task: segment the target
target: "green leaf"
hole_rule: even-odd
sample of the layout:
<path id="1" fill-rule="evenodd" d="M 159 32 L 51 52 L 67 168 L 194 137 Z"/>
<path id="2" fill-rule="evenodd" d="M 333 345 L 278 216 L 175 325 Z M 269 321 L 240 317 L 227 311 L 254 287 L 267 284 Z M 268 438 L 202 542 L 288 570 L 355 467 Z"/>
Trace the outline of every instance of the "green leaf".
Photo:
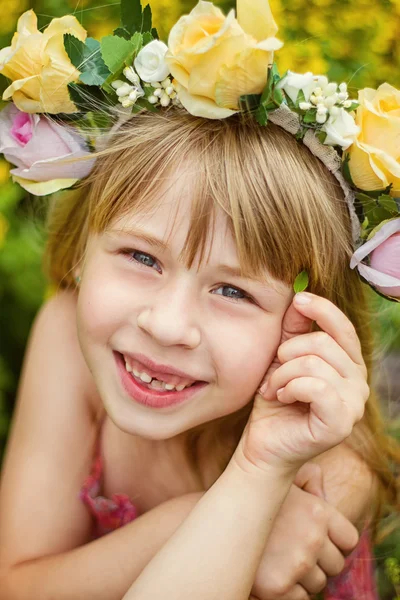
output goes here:
<path id="1" fill-rule="evenodd" d="M 106 110 L 114 104 L 109 96 L 103 92 L 101 88 L 97 86 L 91 86 L 73 83 L 69 83 L 68 86 L 69 94 L 72 101 L 80 112 L 100 111 L 102 112 Z"/>
<path id="2" fill-rule="evenodd" d="M 110 73 L 102 58 L 100 50 L 100 45 L 98 41 L 92 38 L 87 38 L 85 43 L 81 42 L 78 38 L 70 34 L 64 34 L 64 45 L 67 53 L 72 63 L 81 73 L 80 80 L 87 85 L 100 86 L 106 80 Z"/>
<path id="3" fill-rule="evenodd" d="M 143 42 L 143 46 L 147 45 L 149 43 L 154 39 L 151 33 L 150 32 L 146 32 L 142 34 Z"/>
<path id="4" fill-rule="evenodd" d="M 147 4 L 144 9 L 143 11 L 142 28 L 142 32 L 151 32 L 152 26 L 152 15 L 151 8 L 149 4 Z"/>
<path id="5" fill-rule="evenodd" d="M 113 31 L 115 32 L 113 32 L 115 36 L 121 37 L 127 40 L 131 39 L 131 35 L 129 31 L 122 27 L 118 27 L 118 28 Z"/>
<path id="6" fill-rule="evenodd" d="M 122 27 L 128 31 L 129 31 L 132 36 L 136 32 L 141 32 L 142 28 L 142 20 L 143 22 L 141 0 L 121 0 L 121 19 Z"/>
<path id="7" fill-rule="evenodd" d="M 251 94 L 247 95 L 244 95 L 240 96 L 239 100 L 239 104 L 240 110 L 244 111 L 253 112 L 259 107 L 260 101 L 260 95 L 258 94 Z"/>
<path id="8" fill-rule="evenodd" d="M 354 186 L 354 183 L 352 179 L 349 166 L 350 160 L 350 155 L 346 154 L 343 160 L 342 165 L 342 172 L 347 182 Z"/>
<path id="9" fill-rule="evenodd" d="M 301 110 L 299 107 L 300 103 L 306 102 L 305 96 L 303 90 L 300 90 L 297 97 L 295 105 L 297 109 Z"/>
<path id="10" fill-rule="evenodd" d="M 398 207 L 396 202 L 395 199 L 388 195 L 381 195 L 378 199 L 378 204 L 394 215 L 398 214 Z"/>
<path id="11" fill-rule="evenodd" d="M 307 111 L 304 115 L 302 119 L 305 124 L 316 124 L 316 119 L 317 109 L 315 108 L 316 109 L 311 109 Z"/>
<path id="12" fill-rule="evenodd" d="M 296 278 L 294 282 L 293 288 L 295 293 L 298 293 L 304 291 L 308 287 L 309 283 L 309 279 L 307 271 L 303 270 Z"/>
<path id="13" fill-rule="evenodd" d="M 134 59 L 135 58 L 141 49 L 143 45 L 143 37 L 141 33 L 137 32 L 130 38 L 134 48 L 133 55 Z"/>
<path id="14" fill-rule="evenodd" d="M 135 50 L 135 47 L 131 40 L 127 40 L 121 37 L 110 35 L 101 39 L 101 55 L 110 72 L 114 74 L 125 66 L 127 61 L 131 58 Z"/>
<path id="15" fill-rule="evenodd" d="M 261 104 L 257 109 L 255 113 L 255 117 L 257 122 L 262 126 L 266 126 L 268 122 L 268 112 L 265 107 Z"/>
<path id="16" fill-rule="evenodd" d="M 154 39 L 159 39 L 159 35 L 157 29 L 153 27 L 151 31 L 152 35 Z"/>

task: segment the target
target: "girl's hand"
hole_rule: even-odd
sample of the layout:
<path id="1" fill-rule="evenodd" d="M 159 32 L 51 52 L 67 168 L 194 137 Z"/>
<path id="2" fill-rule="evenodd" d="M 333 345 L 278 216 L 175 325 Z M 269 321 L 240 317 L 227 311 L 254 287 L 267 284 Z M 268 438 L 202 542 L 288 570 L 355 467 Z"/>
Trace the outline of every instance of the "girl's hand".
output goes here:
<path id="1" fill-rule="evenodd" d="M 257 467 L 262 469 L 275 466 L 296 470 L 304 463 L 340 443 L 350 435 L 354 426 L 363 416 L 365 403 L 369 396 L 366 367 L 362 355 L 360 342 L 353 326 L 347 317 L 332 303 L 326 299 L 309 293 L 302 293 L 295 296 L 283 319 L 281 340 L 275 357 L 255 398 L 252 412 L 234 456 L 244 469 Z M 312 321 L 316 321 L 322 331 L 310 332 Z"/>
<path id="2" fill-rule="evenodd" d="M 344 556 L 354 549 L 358 541 L 357 529 L 338 511 L 322 499 L 308 492 L 322 490 L 322 471 L 318 465 L 308 464 L 301 468 L 291 489 L 275 521 L 256 574 L 251 597 L 260 600 L 308 600 L 326 587 L 328 577 L 338 575 L 343 569 L 345 562 Z M 299 480 L 307 470 L 314 477 L 304 483 Z"/>

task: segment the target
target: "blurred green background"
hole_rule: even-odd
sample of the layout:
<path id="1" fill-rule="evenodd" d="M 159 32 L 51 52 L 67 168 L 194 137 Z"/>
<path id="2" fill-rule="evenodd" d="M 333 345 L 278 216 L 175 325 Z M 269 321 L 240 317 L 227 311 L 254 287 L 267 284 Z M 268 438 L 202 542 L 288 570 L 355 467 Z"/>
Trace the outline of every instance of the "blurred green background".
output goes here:
<path id="1" fill-rule="evenodd" d="M 400 89 L 400 0 L 269 0 L 279 28 L 278 36 L 286 43 L 276 56 L 281 74 L 288 68 L 300 72 L 312 71 L 316 74 L 325 73 L 335 82 L 347 81 L 353 96 L 360 87 L 376 87 L 385 80 Z M 36 202 L 17 186 L 10 182 L 8 164 L 0 158 L 0 464 L 10 422 L 24 350 L 32 321 L 39 306 L 51 292 L 41 272 L 41 259 L 44 237 L 45 201 Z M 99 39 L 119 24 L 119 4 L 111 0 L 0 0 L 1 13 L 0 26 L 0 49 L 9 45 L 19 14 L 32 7 L 39 18 L 39 27 L 45 27 L 52 18 L 71 13 L 75 14 L 91 36 Z M 383 407 L 388 417 L 388 426 L 396 437 L 400 432 L 399 416 L 400 382 L 398 368 L 400 364 L 400 304 L 390 303 L 372 294 L 371 303 L 376 315 L 374 326 L 377 343 L 377 373 L 381 374 L 381 384 Z M 400 600 L 400 534 L 397 527 L 376 549 L 381 599 Z M 153 20 L 162 39 L 167 40 L 167 33 L 176 20 L 196 4 L 196 0 L 152 0 Z M 217 4 L 226 11 L 235 5 L 231 0 L 223 0 Z M 0 91 L 5 88 L 5 78 L 0 78 Z"/>

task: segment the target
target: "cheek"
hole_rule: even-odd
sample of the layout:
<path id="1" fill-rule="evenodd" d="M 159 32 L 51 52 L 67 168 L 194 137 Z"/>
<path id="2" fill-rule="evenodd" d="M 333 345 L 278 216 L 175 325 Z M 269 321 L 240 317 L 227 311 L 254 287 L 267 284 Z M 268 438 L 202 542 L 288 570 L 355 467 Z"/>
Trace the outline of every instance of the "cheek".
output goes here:
<path id="1" fill-rule="evenodd" d="M 225 388 L 229 387 L 231 394 L 248 398 L 253 395 L 272 361 L 276 353 L 281 334 L 281 317 L 272 315 L 263 315 L 258 319 L 243 323 L 234 322 L 234 326 L 226 327 L 224 332 L 220 331 L 216 339 L 216 353 L 218 364 L 217 369 L 219 376 L 219 383 Z"/>

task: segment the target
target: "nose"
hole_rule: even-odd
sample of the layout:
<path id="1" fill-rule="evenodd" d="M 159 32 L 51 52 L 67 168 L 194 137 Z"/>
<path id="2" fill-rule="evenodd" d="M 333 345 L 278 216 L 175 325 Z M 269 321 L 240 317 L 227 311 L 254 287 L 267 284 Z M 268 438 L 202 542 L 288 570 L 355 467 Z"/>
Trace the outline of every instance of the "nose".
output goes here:
<path id="1" fill-rule="evenodd" d="M 140 311 L 137 318 L 137 323 L 139 327 L 153 338 L 156 342 L 162 346 L 172 346 L 177 345 L 186 347 L 191 349 L 195 348 L 200 344 L 201 338 L 200 326 L 196 321 L 196 312 L 193 295 L 190 290 L 188 285 L 181 285 L 168 286 L 163 291 L 159 290 Z"/>

